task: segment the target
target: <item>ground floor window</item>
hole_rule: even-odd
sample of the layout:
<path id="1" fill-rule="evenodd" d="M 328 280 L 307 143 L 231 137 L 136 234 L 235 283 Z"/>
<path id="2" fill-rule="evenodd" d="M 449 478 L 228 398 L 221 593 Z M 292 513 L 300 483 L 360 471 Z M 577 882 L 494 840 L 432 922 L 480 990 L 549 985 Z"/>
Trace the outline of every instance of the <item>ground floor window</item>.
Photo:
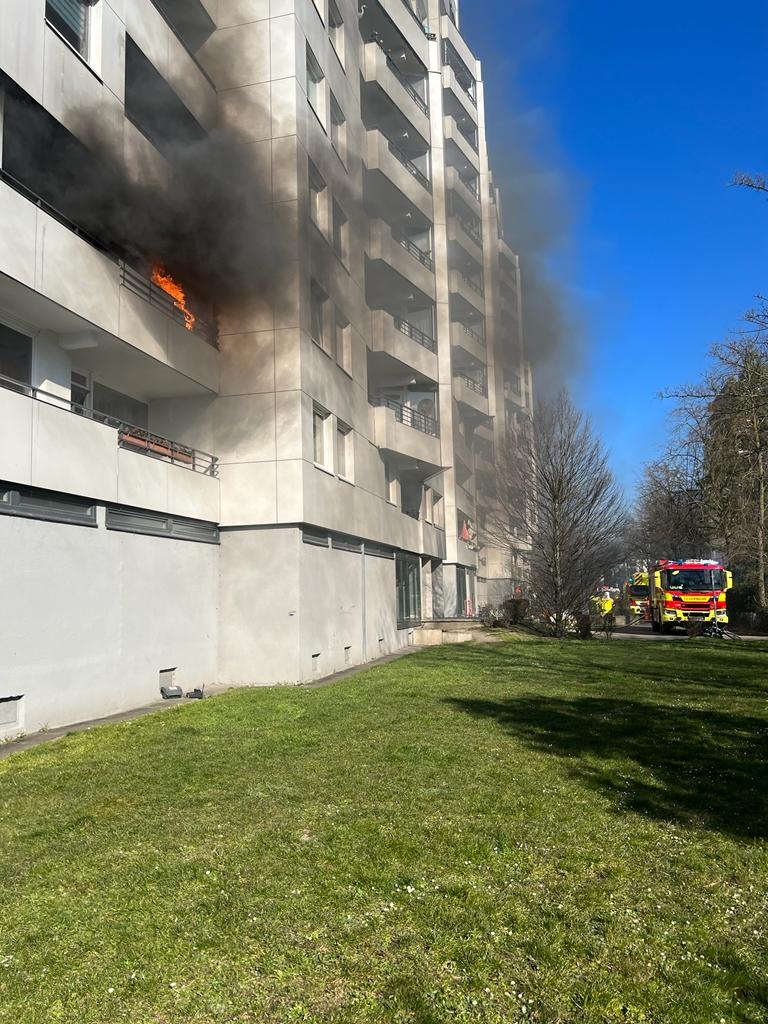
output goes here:
<path id="1" fill-rule="evenodd" d="M 398 627 L 402 628 L 421 622 L 421 590 L 420 561 L 417 556 L 399 553 L 396 556 L 396 590 Z"/>

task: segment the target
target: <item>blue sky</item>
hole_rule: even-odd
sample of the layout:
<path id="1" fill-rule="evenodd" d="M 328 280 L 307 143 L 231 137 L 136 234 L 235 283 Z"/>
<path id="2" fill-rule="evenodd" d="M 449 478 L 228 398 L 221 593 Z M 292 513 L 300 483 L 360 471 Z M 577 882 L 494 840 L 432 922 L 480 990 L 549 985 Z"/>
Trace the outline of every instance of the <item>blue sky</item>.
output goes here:
<path id="1" fill-rule="evenodd" d="M 728 186 L 735 172 L 768 173 L 768 72 L 768 7 L 752 0 L 726 5 L 696 2 L 626 4 L 608 0 L 462 0 L 463 32 L 483 63 L 491 155 L 512 192 L 529 190 L 536 198 L 536 218 L 521 208 L 521 249 L 537 248 L 563 296 L 570 348 L 581 346 L 580 368 L 569 368 L 574 395 L 606 439 L 618 477 L 631 489 L 642 464 L 664 440 L 667 404 L 656 399 L 659 391 L 695 379 L 704 365 L 708 347 L 732 329 L 758 293 L 768 294 L 768 205 L 760 195 Z M 508 232 L 514 239 L 518 209 L 507 210 Z"/>

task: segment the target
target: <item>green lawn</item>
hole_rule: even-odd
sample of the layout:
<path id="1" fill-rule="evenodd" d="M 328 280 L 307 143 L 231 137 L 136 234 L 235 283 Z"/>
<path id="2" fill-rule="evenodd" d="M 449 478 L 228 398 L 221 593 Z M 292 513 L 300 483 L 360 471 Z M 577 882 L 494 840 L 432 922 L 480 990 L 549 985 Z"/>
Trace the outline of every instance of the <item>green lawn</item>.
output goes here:
<path id="1" fill-rule="evenodd" d="M 241 691 L 71 737 L 0 761 L 0 1021 L 4 1024 L 222 1024 L 226 1022 L 629 1022 L 709 1024 L 768 1020 L 768 646 L 754 644 L 531 641 L 434 649 L 324 688 Z"/>

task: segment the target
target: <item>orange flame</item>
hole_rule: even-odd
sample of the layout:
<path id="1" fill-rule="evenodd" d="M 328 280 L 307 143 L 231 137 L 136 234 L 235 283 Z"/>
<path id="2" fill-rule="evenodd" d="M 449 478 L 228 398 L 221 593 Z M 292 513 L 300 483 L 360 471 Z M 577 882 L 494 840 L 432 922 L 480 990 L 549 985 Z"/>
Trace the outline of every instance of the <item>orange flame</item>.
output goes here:
<path id="1" fill-rule="evenodd" d="M 175 307 L 183 312 L 186 330 L 193 330 L 197 319 L 195 315 L 186 307 L 186 296 L 183 288 L 170 276 L 162 265 L 156 265 L 152 270 L 151 280 L 173 298 Z"/>

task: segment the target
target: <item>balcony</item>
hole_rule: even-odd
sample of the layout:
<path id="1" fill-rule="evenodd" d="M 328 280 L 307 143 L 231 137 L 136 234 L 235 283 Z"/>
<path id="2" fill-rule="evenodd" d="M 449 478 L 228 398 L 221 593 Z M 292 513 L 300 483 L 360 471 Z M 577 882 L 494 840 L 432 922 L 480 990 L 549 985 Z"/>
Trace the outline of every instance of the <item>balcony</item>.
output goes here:
<path id="1" fill-rule="evenodd" d="M 179 312 L 163 292 L 164 307 L 150 301 L 148 294 L 126 286 L 121 262 L 64 216 L 27 190 L 22 184 L 2 175 L 0 182 L 0 221 L 6 229 L 0 232 L 0 301 L 7 313 L 63 335 L 79 331 L 92 333 L 100 358 L 141 362 L 152 358 L 156 376 L 179 383 L 181 373 L 191 385 L 190 394 L 204 388 L 215 392 L 218 386 L 218 357 L 210 337 L 204 340 L 199 334 L 186 330 Z M 144 277 L 142 288 L 150 285 Z"/>
<path id="2" fill-rule="evenodd" d="M 380 449 L 416 462 L 427 473 L 436 471 L 441 465 L 441 451 L 438 422 L 433 418 L 422 414 L 408 406 L 384 396 L 372 396 L 368 400 L 373 407 L 374 421 L 374 441 Z"/>
<path id="3" fill-rule="evenodd" d="M 427 105 L 415 86 L 401 70 L 395 61 L 383 48 L 380 42 L 369 42 L 365 45 L 363 70 L 364 76 L 363 96 L 366 122 L 386 124 L 392 108 L 412 126 L 411 131 L 416 131 L 427 146 L 430 138 L 430 126 Z"/>
<path id="4" fill-rule="evenodd" d="M 452 303 L 459 318 L 470 316 L 474 313 L 485 314 L 484 290 L 482 285 L 457 270 L 451 270 L 449 276 L 449 287 Z"/>
<path id="5" fill-rule="evenodd" d="M 185 314 L 183 306 L 166 291 L 149 279 L 145 277 L 123 262 L 120 262 L 120 282 L 121 286 L 141 298 L 150 305 L 158 309 L 165 315 L 188 331 L 200 337 L 213 347 L 217 347 L 217 334 L 215 328 L 199 316 L 195 315 L 190 322 L 189 314 Z"/>
<path id="6" fill-rule="evenodd" d="M 450 94 L 455 104 L 470 118 L 476 122 L 478 115 L 477 105 L 473 98 L 471 91 L 463 87 L 456 73 L 452 67 L 444 65 L 442 72 L 442 80 L 444 92 Z"/>
<path id="7" fill-rule="evenodd" d="M 367 132 L 365 191 L 366 203 L 377 215 L 393 214 L 401 217 L 413 209 L 432 222 L 434 214 L 430 179 L 420 168 L 379 130 L 373 129 Z"/>
<path id="8" fill-rule="evenodd" d="M 485 364 L 487 357 L 486 342 L 484 336 L 478 331 L 459 321 L 451 321 L 451 341 L 452 347 L 459 350 L 467 355 L 476 362 Z"/>
<path id="9" fill-rule="evenodd" d="M 401 371 L 415 371 L 433 384 L 438 378 L 437 346 L 435 340 L 403 318 L 390 315 L 386 310 L 379 310 L 373 313 L 372 322 L 371 352 L 395 361 Z M 381 376 L 373 367 L 368 379 Z"/>
<path id="10" fill-rule="evenodd" d="M 213 456 L 79 406 L 62 397 L 4 377 L 0 382 L 0 433 L 5 441 L 0 448 L 0 478 L 17 483 L 142 508 L 148 508 L 218 523 L 219 517 L 218 460 Z"/>
<path id="11" fill-rule="evenodd" d="M 388 41 L 393 33 L 397 33 L 413 52 L 426 70 L 429 63 L 429 41 L 425 29 L 407 0 L 370 0 L 365 6 L 359 22 L 361 35 L 366 39 L 371 38 L 374 33 Z"/>
<path id="12" fill-rule="evenodd" d="M 447 189 L 453 192 L 473 214 L 480 218 L 482 209 L 477 185 L 468 180 L 463 180 L 456 167 L 448 166 L 445 173 Z"/>
<path id="13" fill-rule="evenodd" d="M 444 136 L 448 150 L 447 157 L 449 165 L 468 171 L 472 168 L 478 175 L 480 170 L 480 162 L 479 151 L 476 145 L 476 141 L 467 130 L 463 130 L 456 118 L 452 114 L 448 114 L 443 117 L 444 127 Z"/>
<path id="14" fill-rule="evenodd" d="M 400 240 L 395 238 L 389 225 L 382 220 L 377 219 L 370 222 L 370 240 L 368 252 L 372 272 L 379 277 L 370 290 L 378 297 L 384 294 L 387 284 L 391 281 L 393 299 L 415 286 L 430 302 L 435 300 L 435 280 L 431 257 L 406 239 Z M 375 302 L 375 308 L 388 305 L 384 302 Z M 401 282 L 392 279 L 394 274 Z"/>
<path id="15" fill-rule="evenodd" d="M 453 268 L 467 270 L 469 262 L 479 271 L 483 266 L 483 248 L 482 235 L 478 226 L 472 223 L 470 219 L 454 213 L 449 215 L 447 224 L 450 264 Z"/>
<path id="16" fill-rule="evenodd" d="M 441 19 L 440 32 L 444 42 L 443 49 L 443 63 L 451 66 L 470 92 L 475 95 L 477 76 L 474 69 L 477 69 L 477 60 L 454 23 L 448 15 L 443 15 Z"/>
<path id="17" fill-rule="evenodd" d="M 454 377 L 453 393 L 456 400 L 464 409 L 477 414 L 484 418 L 489 417 L 488 389 L 485 376 L 471 376 L 465 372 L 457 372 Z"/>

